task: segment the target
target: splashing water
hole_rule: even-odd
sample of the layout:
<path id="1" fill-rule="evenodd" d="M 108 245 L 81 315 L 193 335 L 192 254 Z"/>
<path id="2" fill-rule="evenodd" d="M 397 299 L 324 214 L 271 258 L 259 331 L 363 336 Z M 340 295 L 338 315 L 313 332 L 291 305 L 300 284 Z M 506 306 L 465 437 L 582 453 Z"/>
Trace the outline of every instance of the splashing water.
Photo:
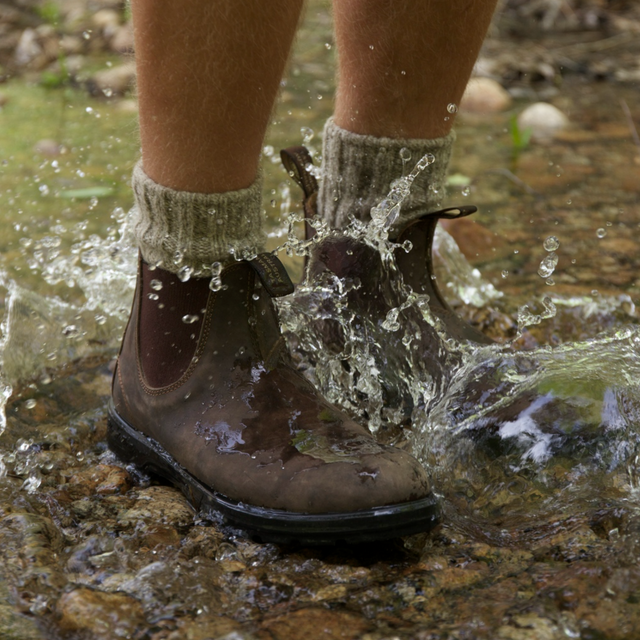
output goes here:
<path id="1" fill-rule="evenodd" d="M 423 159 L 409 176 L 394 183 L 388 196 L 372 210 L 369 225 L 355 220 L 340 234 L 310 220 L 317 232 L 312 241 L 302 241 L 290 234 L 284 249 L 297 255 L 307 254 L 312 262 L 306 278 L 291 297 L 278 302 L 285 331 L 299 365 L 326 396 L 367 423 L 382 438 L 395 443 L 409 440 L 414 452 L 432 470 L 439 485 L 451 489 L 452 477 L 473 500 L 503 484 L 505 475 L 526 474 L 526 486 L 548 479 L 559 463 L 573 470 L 574 492 L 563 497 L 557 493 L 558 482 L 550 479 L 543 494 L 549 497 L 546 509 L 557 508 L 558 502 L 593 499 L 593 476 L 634 493 L 638 484 L 640 396 L 636 383 L 640 375 L 640 330 L 631 326 L 617 328 L 585 341 L 521 350 L 515 344 L 527 327 L 548 321 L 558 315 L 558 308 L 578 318 L 625 308 L 625 298 L 601 300 L 544 297 L 541 302 L 522 306 L 518 311 L 516 340 L 502 344 L 478 344 L 455 341 L 430 311 L 428 297 L 416 294 L 403 284 L 395 258 L 396 252 L 412 248 L 391 243 L 388 236 L 417 172 L 430 161 Z M 438 227 L 433 252 L 442 259 L 452 289 L 464 302 L 481 308 L 501 298 L 501 293 L 469 266 L 450 235 Z M 339 277 L 327 270 L 313 270 L 317 254 L 345 241 L 355 261 L 362 260 L 368 267 L 357 277 Z M 361 304 L 367 292 L 369 270 L 374 272 L 378 305 L 374 310 Z M 554 236 L 545 241 L 549 271 L 556 269 L 559 241 Z M 497 456 L 502 460 L 498 466 L 486 467 Z M 530 517 L 529 512 L 519 511 L 518 517 Z M 542 304 L 539 313 L 530 309 Z"/>
<path id="2" fill-rule="evenodd" d="M 453 340 L 440 320 L 431 312 L 429 297 L 411 290 L 401 279 L 396 256 L 414 250 L 410 243 L 399 244 L 388 239 L 416 176 L 434 160 L 426 155 L 409 174 L 393 183 L 388 195 L 373 210 L 369 224 L 354 219 L 339 233 L 319 219 L 306 221 L 317 231 L 313 239 L 299 239 L 294 232 L 302 217 L 289 215 L 283 249 L 289 255 L 310 257 L 312 264 L 327 247 L 337 246 L 353 264 L 367 267 L 341 278 L 327 270 L 311 268 L 292 296 L 277 300 L 284 331 L 297 365 L 330 401 L 338 404 L 364 422 L 384 441 L 407 444 L 431 470 L 438 485 L 462 513 L 465 506 L 454 498 L 460 490 L 469 504 L 481 503 L 486 492 L 497 490 L 512 473 L 523 477 L 527 489 L 550 480 L 541 494 L 556 497 L 558 482 L 550 477 L 559 464 L 571 470 L 573 491 L 561 499 L 593 495 L 592 477 L 625 487 L 627 497 L 637 493 L 640 458 L 637 424 L 640 417 L 640 396 L 634 385 L 640 374 L 640 333 L 633 327 L 616 328 L 591 340 L 523 351 L 514 343 L 478 344 Z M 6 404 L 14 384 L 26 379 L 46 379 L 50 370 L 78 357 L 112 349 L 129 312 L 136 270 L 136 258 L 127 217 L 120 209 L 113 213 L 117 225 L 104 239 L 95 236 L 74 244 L 66 256 L 55 236 L 22 246 L 25 252 L 31 252 L 32 266 L 51 285 L 63 284 L 82 292 L 83 301 L 75 303 L 37 295 L 4 278 L 0 282 L 7 292 L 6 316 L 3 324 L 0 405 Z M 438 226 L 432 252 L 441 260 L 448 290 L 467 305 L 482 308 L 502 300 L 502 294 L 469 265 L 451 236 Z M 559 314 L 586 320 L 602 313 L 625 318 L 634 305 L 628 297 L 552 297 L 520 307 L 516 340 L 528 327 L 547 322 Z M 25 451 L 6 454 L 0 462 L 0 476 L 7 464 L 18 465 L 25 493 L 40 491 L 40 469 L 30 463 L 32 446 L 27 443 Z M 212 291 L 221 288 L 220 263 L 210 266 Z M 559 243 L 554 236 L 545 242 L 546 257 L 555 261 Z M 283 202 L 290 199 L 289 191 L 282 186 Z M 514 509 L 522 519 L 530 516 Z"/>

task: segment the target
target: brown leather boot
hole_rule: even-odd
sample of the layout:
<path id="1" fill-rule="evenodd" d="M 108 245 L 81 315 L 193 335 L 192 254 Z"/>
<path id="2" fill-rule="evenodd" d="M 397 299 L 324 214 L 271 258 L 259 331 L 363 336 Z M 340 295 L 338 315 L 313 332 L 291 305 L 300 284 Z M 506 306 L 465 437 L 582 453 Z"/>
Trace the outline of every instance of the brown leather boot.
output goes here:
<path id="1" fill-rule="evenodd" d="M 176 484 L 198 510 L 221 512 L 228 521 L 270 541 L 315 543 L 385 539 L 431 529 L 438 522 L 439 508 L 423 466 L 408 453 L 377 443 L 369 432 L 320 397 L 312 386 L 292 365 L 279 326 L 272 298 L 292 293 L 293 287 L 282 264 L 272 254 L 260 254 L 255 260 L 234 263 L 224 269 L 215 290 L 207 291 L 202 310 L 202 280 L 192 284 L 194 291 L 175 307 L 192 312 L 184 316 L 185 335 L 180 335 L 179 324 L 165 319 L 166 331 L 156 331 L 159 351 L 141 330 L 150 331 L 147 311 L 149 300 L 162 305 L 162 291 L 172 279 L 167 277 L 160 291 L 148 267 L 141 263 L 137 290 L 114 376 L 109 416 L 109 445 L 119 456 Z M 166 332 L 168 354 L 161 344 Z"/>
<path id="2" fill-rule="evenodd" d="M 400 250 L 396 252 L 396 263 L 404 284 L 409 285 L 414 292 L 429 295 L 429 310 L 441 320 L 447 333 L 455 339 L 475 342 L 481 344 L 491 344 L 492 340 L 466 323 L 455 313 L 439 290 L 434 277 L 432 250 L 434 234 L 439 219 L 453 219 L 470 215 L 478 211 L 474 205 L 448 208 L 426 214 L 402 228 L 396 239 L 398 245 L 410 241 L 413 248 L 407 252 Z M 384 275 L 379 255 L 375 249 L 345 236 L 334 236 L 319 244 L 313 251 L 307 267 L 312 277 L 323 271 L 329 271 L 339 277 L 359 281 L 360 285 L 354 296 L 353 305 L 355 310 L 376 317 L 381 317 L 396 304 L 401 304 L 401 300 L 394 300 L 384 279 Z M 317 203 L 318 183 L 309 168 L 313 161 L 306 148 L 301 146 L 288 148 L 280 152 L 282 161 L 289 174 L 303 190 L 303 208 L 306 219 L 313 219 L 317 214 Z M 316 231 L 306 222 L 305 227 L 307 239 L 311 239 Z"/>

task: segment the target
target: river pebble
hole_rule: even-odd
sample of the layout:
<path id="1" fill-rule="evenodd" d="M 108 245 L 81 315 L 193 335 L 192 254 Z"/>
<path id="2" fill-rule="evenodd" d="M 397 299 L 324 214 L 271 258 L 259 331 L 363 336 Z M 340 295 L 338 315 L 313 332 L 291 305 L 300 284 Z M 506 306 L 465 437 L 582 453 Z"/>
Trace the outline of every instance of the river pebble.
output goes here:
<path id="1" fill-rule="evenodd" d="M 494 79 L 483 77 L 478 77 L 470 80 L 466 88 L 460 104 L 461 112 L 476 113 L 494 113 L 502 111 L 510 107 L 512 102 L 510 94 Z"/>
<path id="2" fill-rule="evenodd" d="M 59 617 L 59 624 L 62 629 L 68 632 L 87 632 L 97 639 L 111 640 L 118 637 L 133 637 L 137 629 L 143 625 L 145 621 L 143 610 L 141 604 L 133 598 L 123 593 L 108 593 L 85 588 L 78 588 L 63 595 L 57 603 L 56 611 Z"/>
<path id="3" fill-rule="evenodd" d="M 558 108 L 548 103 L 538 102 L 528 107 L 518 115 L 517 122 L 521 131 L 531 130 L 531 140 L 541 142 L 549 142 L 559 133 L 567 129 L 570 123 L 568 117 Z"/>

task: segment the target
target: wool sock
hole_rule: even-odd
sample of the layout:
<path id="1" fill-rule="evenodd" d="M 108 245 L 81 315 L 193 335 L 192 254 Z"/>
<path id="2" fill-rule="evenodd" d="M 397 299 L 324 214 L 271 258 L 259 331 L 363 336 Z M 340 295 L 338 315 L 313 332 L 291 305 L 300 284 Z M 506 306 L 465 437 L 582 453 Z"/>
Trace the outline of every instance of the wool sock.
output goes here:
<path id="1" fill-rule="evenodd" d="M 432 139 L 398 139 L 357 134 L 341 128 L 330 119 L 324 128 L 323 153 L 323 178 L 318 196 L 318 211 L 332 228 L 341 228 L 347 224 L 351 215 L 360 220 L 369 222 L 371 208 L 382 200 L 388 193 L 393 181 L 410 173 L 421 158 L 427 153 L 434 154 L 435 160 L 416 179 L 411 188 L 411 193 L 403 203 L 399 217 L 391 231 L 391 237 L 409 222 L 430 211 L 437 210 L 444 197 L 446 173 L 455 136 L 453 132 L 445 137 Z"/>
<path id="2" fill-rule="evenodd" d="M 261 211 L 262 181 L 260 177 L 248 188 L 222 193 L 207 194 L 173 190 L 156 183 L 146 175 L 140 161 L 134 169 L 132 183 L 137 209 L 134 231 L 143 259 L 150 265 L 158 266 L 173 273 L 179 274 L 187 268 L 193 276 L 207 276 L 211 274 L 211 265 L 215 262 L 223 263 L 247 255 L 255 255 L 262 250 L 264 242 Z"/>

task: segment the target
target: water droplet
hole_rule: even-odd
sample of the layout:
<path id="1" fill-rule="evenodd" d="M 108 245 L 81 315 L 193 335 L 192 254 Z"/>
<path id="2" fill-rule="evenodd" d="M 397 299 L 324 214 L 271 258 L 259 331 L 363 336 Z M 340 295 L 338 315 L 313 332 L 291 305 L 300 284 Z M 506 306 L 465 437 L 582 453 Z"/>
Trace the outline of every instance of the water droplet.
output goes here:
<path id="1" fill-rule="evenodd" d="M 177 275 L 179 279 L 183 282 L 187 282 L 191 277 L 194 271 L 192 267 L 188 265 L 184 265 L 178 272 Z"/>
<path id="2" fill-rule="evenodd" d="M 458 106 L 454 103 L 450 103 L 447 105 L 447 109 L 448 113 L 453 114 L 457 113 L 458 111 Z"/>
<path id="3" fill-rule="evenodd" d="M 156 291 L 160 291 L 163 287 L 163 285 L 161 281 L 156 279 L 152 279 L 150 282 L 150 286 L 152 290 Z"/>
<path id="4" fill-rule="evenodd" d="M 600 239 L 604 238 L 607 234 L 607 231 L 603 228 L 598 228 L 596 232 L 596 236 Z"/>
<path id="5" fill-rule="evenodd" d="M 412 156 L 411 151 L 405 147 L 404 147 L 400 149 L 399 153 L 400 159 L 404 162 L 410 161 Z"/>
<path id="6" fill-rule="evenodd" d="M 303 144 L 309 144 L 315 135 L 314 130 L 308 127 L 301 127 L 300 132 L 303 138 Z"/>
<path id="7" fill-rule="evenodd" d="M 89 40 L 91 37 L 92 31 L 90 30 L 86 30 L 82 32 L 82 36 L 85 40 Z"/>
<path id="8" fill-rule="evenodd" d="M 156 301 L 159 299 L 159 295 L 155 293 L 149 293 L 148 295 L 148 299 L 155 301 Z"/>
<path id="9" fill-rule="evenodd" d="M 467 197 L 470 195 L 471 191 L 470 187 L 468 186 L 466 186 L 461 189 L 461 194 L 466 197 Z"/>
<path id="10" fill-rule="evenodd" d="M 552 275 L 558 263 L 558 257 L 556 253 L 551 253 L 543 259 L 540 264 L 538 271 L 538 275 L 543 278 L 547 278 Z"/>
<path id="11" fill-rule="evenodd" d="M 25 403 L 25 408 L 30 409 L 34 409 L 37 403 L 37 401 L 36 400 L 32 398 L 33 399 L 28 399 Z"/>
<path id="12" fill-rule="evenodd" d="M 507 278 L 509 274 L 509 271 L 507 270 L 503 270 L 501 273 L 502 278 Z"/>
<path id="13" fill-rule="evenodd" d="M 71 324 L 66 326 L 65 326 L 62 331 L 63 335 L 67 336 L 68 337 L 72 337 L 78 334 L 79 332 L 78 327 L 75 325 Z"/>
<path id="14" fill-rule="evenodd" d="M 599 291 L 596 289 L 595 289 L 591 291 L 591 295 L 594 297 L 600 296 L 599 295 Z"/>
<path id="15" fill-rule="evenodd" d="M 255 301 L 259 301 L 260 299 L 260 295 L 256 293 L 255 292 L 252 296 L 252 299 Z"/>
<path id="16" fill-rule="evenodd" d="M 550 277 L 546 279 L 545 283 L 549 286 L 554 286 L 555 284 L 554 278 Z"/>
<path id="17" fill-rule="evenodd" d="M 328 51 L 329 50 L 333 47 L 332 46 L 329 42 L 325 43 L 325 47 Z"/>
<path id="18" fill-rule="evenodd" d="M 34 494 L 38 489 L 42 481 L 41 478 L 35 476 L 31 476 L 25 480 L 22 487 L 28 494 Z"/>
<path id="19" fill-rule="evenodd" d="M 182 317 L 182 321 L 186 324 L 192 324 L 198 321 L 199 320 L 199 316 L 194 314 L 187 314 Z"/>
<path id="20" fill-rule="evenodd" d="M 560 244 L 559 239 L 555 236 L 550 236 L 544 241 L 543 246 L 546 251 L 551 252 L 555 251 L 559 248 Z"/>
<path id="21" fill-rule="evenodd" d="M 369 49 L 372 50 L 374 50 L 374 46 L 372 43 L 370 46 L 369 44 Z"/>
<path id="22" fill-rule="evenodd" d="M 263 148 L 263 154 L 267 157 L 271 157 L 273 156 L 275 151 L 273 146 L 271 145 L 265 145 Z"/>

